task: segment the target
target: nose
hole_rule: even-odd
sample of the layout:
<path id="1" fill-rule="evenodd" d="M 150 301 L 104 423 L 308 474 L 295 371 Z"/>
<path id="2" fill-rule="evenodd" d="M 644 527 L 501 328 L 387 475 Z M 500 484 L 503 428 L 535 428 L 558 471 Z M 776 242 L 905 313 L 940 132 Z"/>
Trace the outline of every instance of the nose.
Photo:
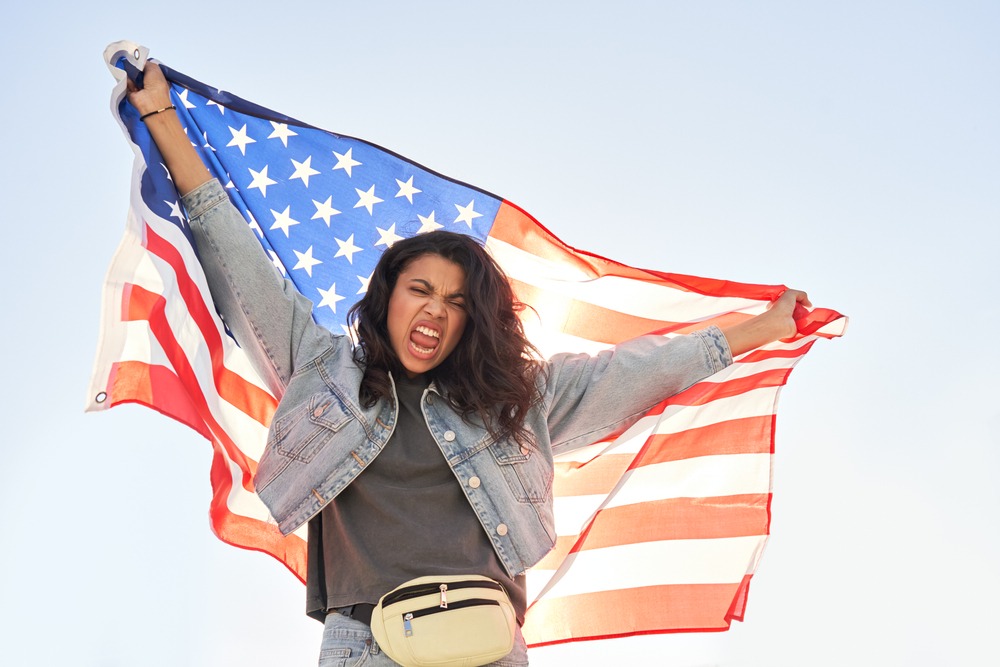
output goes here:
<path id="1" fill-rule="evenodd" d="M 433 318 L 438 318 L 442 317 L 446 309 L 442 298 L 437 295 L 430 295 L 427 300 L 424 306 L 424 310 Z"/>

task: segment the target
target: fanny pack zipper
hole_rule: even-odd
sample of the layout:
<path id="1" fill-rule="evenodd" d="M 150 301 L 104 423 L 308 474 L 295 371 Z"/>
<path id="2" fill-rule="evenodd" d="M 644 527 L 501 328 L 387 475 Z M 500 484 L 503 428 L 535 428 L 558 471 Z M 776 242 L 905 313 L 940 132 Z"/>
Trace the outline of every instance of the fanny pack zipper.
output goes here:
<path id="1" fill-rule="evenodd" d="M 398 602 L 435 593 L 441 593 L 442 607 L 448 606 L 446 595 L 447 591 L 469 588 L 486 588 L 503 592 L 503 587 L 497 582 L 473 580 L 447 583 L 430 583 L 404 588 L 386 596 L 382 602 L 383 608 Z"/>

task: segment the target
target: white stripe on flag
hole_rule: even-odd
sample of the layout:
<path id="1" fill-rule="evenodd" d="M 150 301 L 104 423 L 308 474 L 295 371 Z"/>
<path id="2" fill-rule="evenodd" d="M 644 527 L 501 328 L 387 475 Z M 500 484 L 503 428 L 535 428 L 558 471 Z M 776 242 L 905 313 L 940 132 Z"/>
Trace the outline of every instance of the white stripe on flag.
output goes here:
<path id="1" fill-rule="evenodd" d="M 605 507 L 609 508 L 665 499 L 684 498 L 700 498 L 735 495 L 769 493 L 770 486 L 771 454 L 728 454 L 703 456 L 643 466 L 627 472 L 622 487 L 612 497 Z"/>
<path id="2" fill-rule="evenodd" d="M 545 594 L 546 599 L 618 589 L 663 585 L 702 584 L 723 584 L 740 582 L 746 574 L 751 573 L 767 536 L 743 536 L 739 537 L 687 540 L 669 540 L 631 544 L 582 551 L 568 555 L 566 565 L 559 570 L 564 573 Z M 527 578 L 529 599 L 533 599 L 552 576 L 552 571 L 529 570 Z"/>
<path id="3" fill-rule="evenodd" d="M 768 416 L 774 413 L 777 391 L 778 387 L 763 387 L 732 396 L 722 397 L 700 406 L 669 405 L 661 415 L 654 431 L 657 434 L 671 434 L 742 418 Z"/>

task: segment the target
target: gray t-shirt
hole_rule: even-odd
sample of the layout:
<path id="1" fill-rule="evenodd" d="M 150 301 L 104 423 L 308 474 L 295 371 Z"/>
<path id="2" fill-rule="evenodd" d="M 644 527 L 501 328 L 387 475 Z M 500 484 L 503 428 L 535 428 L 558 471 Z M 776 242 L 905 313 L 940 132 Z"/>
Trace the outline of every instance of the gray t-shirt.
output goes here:
<path id="1" fill-rule="evenodd" d="M 459 483 L 428 429 L 419 405 L 428 381 L 422 377 L 411 379 L 404 376 L 395 380 L 399 407 L 396 429 L 380 455 L 309 524 L 309 545 L 307 583 L 307 614 L 321 620 L 328 610 L 360 603 L 377 603 L 381 596 L 409 579 L 436 574 L 481 574 L 500 582 L 511 597 L 519 622 L 523 622 L 526 605 L 525 576 L 509 577 L 466 498 Z"/>

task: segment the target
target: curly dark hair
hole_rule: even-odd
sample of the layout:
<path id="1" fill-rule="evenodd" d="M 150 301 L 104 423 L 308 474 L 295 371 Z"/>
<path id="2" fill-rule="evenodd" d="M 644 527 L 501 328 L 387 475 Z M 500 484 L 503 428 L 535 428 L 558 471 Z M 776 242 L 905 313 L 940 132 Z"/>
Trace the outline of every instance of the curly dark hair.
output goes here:
<path id="1" fill-rule="evenodd" d="M 535 348 L 526 338 L 518 315 L 526 306 L 516 299 L 504 272 L 476 240 L 466 235 L 443 231 L 434 231 L 397 242 L 382 255 L 370 280 L 366 294 L 348 313 L 348 321 L 356 330 L 359 343 L 354 352 L 355 359 L 365 370 L 358 397 L 364 406 L 371 407 L 381 398 L 392 394 L 388 372 L 403 373 L 403 367 L 391 345 L 388 335 L 387 315 L 390 298 L 399 276 L 413 260 L 426 255 L 437 255 L 460 266 L 465 274 L 465 306 L 467 320 L 460 342 L 440 365 L 428 372 L 450 404 L 465 420 L 476 414 L 495 440 L 512 438 L 520 444 L 531 445 L 531 439 L 524 423 L 528 409 L 538 397 L 536 381 L 541 369 Z"/>

